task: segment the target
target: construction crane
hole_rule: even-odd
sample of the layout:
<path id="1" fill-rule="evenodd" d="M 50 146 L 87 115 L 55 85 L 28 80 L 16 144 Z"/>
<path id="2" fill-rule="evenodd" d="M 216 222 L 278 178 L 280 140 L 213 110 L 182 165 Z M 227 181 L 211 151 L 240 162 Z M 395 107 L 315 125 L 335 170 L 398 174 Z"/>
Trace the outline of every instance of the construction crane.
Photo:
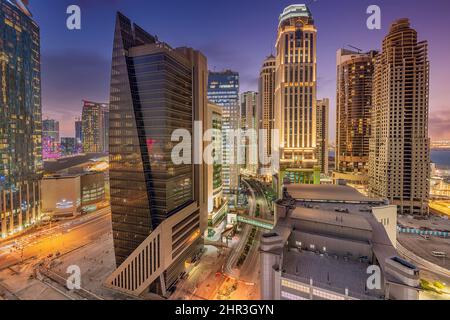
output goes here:
<path id="1" fill-rule="evenodd" d="M 361 53 L 363 50 L 354 46 L 350 45 L 346 45 L 349 47 L 353 49 L 357 50 L 358 53 Z"/>

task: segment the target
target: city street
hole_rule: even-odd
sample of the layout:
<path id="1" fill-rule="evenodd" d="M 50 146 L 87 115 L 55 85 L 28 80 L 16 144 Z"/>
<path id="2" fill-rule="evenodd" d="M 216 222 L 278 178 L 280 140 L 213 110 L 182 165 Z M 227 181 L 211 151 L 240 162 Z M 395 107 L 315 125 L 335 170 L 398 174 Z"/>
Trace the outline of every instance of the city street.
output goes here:
<path id="1" fill-rule="evenodd" d="M 105 238 L 111 235 L 111 227 L 110 208 L 108 207 L 74 220 L 57 223 L 42 229 L 34 233 L 30 233 L 14 240 L 0 243 L 0 296 L 13 297 L 20 299 L 76 299 L 80 296 L 67 293 L 63 287 L 46 279 L 42 281 L 35 278 L 36 266 L 46 261 L 51 265 L 50 261 L 62 263 L 67 258 L 84 248 L 95 244 L 98 239 L 101 247 L 108 246 L 112 254 L 112 241 L 108 242 Z M 74 264 L 82 263 L 82 257 L 78 257 Z M 113 261 L 109 270 L 114 268 Z M 62 275 L 65 275 L 65 270 L 62 270 Z"/>

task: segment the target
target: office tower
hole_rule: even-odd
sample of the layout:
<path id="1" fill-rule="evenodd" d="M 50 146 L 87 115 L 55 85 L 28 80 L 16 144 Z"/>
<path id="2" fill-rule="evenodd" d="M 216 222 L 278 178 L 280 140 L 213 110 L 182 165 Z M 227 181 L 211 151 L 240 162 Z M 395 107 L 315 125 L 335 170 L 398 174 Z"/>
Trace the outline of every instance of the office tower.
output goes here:
<path id="1" fill-rule="evenodd" d="M 194 121 L 203 121 L 207 110 L 206 88 L 207 80 L 207 60 L 201 53 L 189 48 L 173 49 L 145 31 L 119 12 L 116 21 L 113 50 L 109 123 L 110 143 L 110 183 L 113 236 L 117 268 L 106 281 L 107 286 L 132 295 L 139 295 L 148 290 L 165 295 L 203 247 L 202 235 L 206 227 L 206 189 L 203 185 L 205 176 L 205 166 L 192 164 L 192 159 L 182 162 L 172 157 L 173 148 L 179 144 L 171 141 L 171 137 L 175 130 L 181 129 L 193 136 L 194 152 L 185 149 L 183 153 L 195 157 L 202 145 L 198 141 L 203 134 L 194 129 Z"/>
<path id="2" fill-rule="evenodd" d="M 0 166 L 0 237 L 4 238 L 22 230 L 40 220 L 41 213 L 40 198 L 40 181 L 43 173 L 42 150 L 42 130 L 40 56 L 40 32 L 39 27 L 33 20 L 30 13 L 24 5 L 15 1 L 8 1 L 0 0 L 0 110 Z"/>
<path id="3" fill-rule="evenodd" d="M 326 98 L 321 100 L 317 100 L 316 117 L 317 148 L 316 149 L 317 152 L 316 157 L 322 174 L 328 175 L 328 162 L 329 153 L 328 155 L 329 125 L 329 100 L 330 99 Z"/>
<path id="4" fill-rule="evenodd" d="M 59 147 L 60 139 L 59 126 L 59 122 L 55 120 L 51 119 L 47 119 L 42 121 L 42 138 L 43 146 L 42 144 L 43 152 L 43 158 L 46 159 L 56 158 L 59 157 Z"/>
<path id="5" fill-rule="evenodd" d="M 408 19 L 400 19 L 392 24 L 389 33 L 383 41 L 382 51 L 376 56 L 373 85 L 372 131 L 370 142 L 369 159 L 369 194 L 389 199 L 394 204 L 398 205 L 400 214 L 423 215 L 428 214 L 428 205 L 430 185 L 430 144 L 428 136 L 429 75 L 428 45 L 426 41 L 418 42 L 416 30 L 412 29 Z"/>
<path id="6" fill-rule="evenodd" d="M 207 128 L 212 130 L 212 135 L 210 136 L 211 154 L 213 157 L 213 163 L 207 165 L 208 174 L 207 185 L 207 194 L 208 226 L 208 237 L 212 240 L 218 240 L 222 235 L 222 233 L 226 226 L 226 217 L 228 210 L 228 203 L 224 197 L 223 192 L 222 161 L 222 150 L 223 146 L 222 133 L 222 107 L 211 103 L 208 104 L 207 124 Z"/>
<path id="7" fill-rule="evenodd" d="M 63 137 L 61 138 L 60 149 L 61 155 L 66 156 L 72 155 L 77 153 L 77 147 L 76 138 L 72 137 Z"/>
<path id="8" fill-rule="evenodd" d="M 82 126 L 82 122 L 81 118 L 77 118 L 75 121 L 75 131 L 76 147 L 77 153 L 79 153 L 83 152 L 83 141 Z M 109 127 L 109 122 L 108 125 Z M 108 134 L 109 136 L 109 131 Z"/>
<path id="9" fill-rule="evenodd" d="M 275 88 L 276 58 L 271 54 L 263 63 L 259 79 L 259 107 L 258 114 L 259 128 L 265 130 L 266 130 L 265 141 L 259 141 L 262 146 L 267 157 L 272 156 L 272 131 L 274 128 L 275 115 L 274 114 Z M 260 162 L 261 170 L 261 174 L 268 176 L 271 176 L 272 172 L 270 166 Z"/>
<path id="10" fill-rule="evenodd" d="M 240 153 L 241 151 L 245 160 L 244 168 L 246 172 L 251 175 L 257 175 L 258 171 L 258 120 L 257 116 L 258 112 L 257 108 L 258 104 L 258 93 L 251 91 L 241 94 L 241 119 L 243 134 L 243 138 Z"/>
<path id="11" fill-rule="evenodd" d="M 353 184 L 364 185 L 368 185 L 368 168 L 370 129 L 372 102 L 372 88 L 374 61 L 377 51 L 372 51 L 365 53 L 352 51 L 345 49 L 340 49 L 337 53 L 337 93 L 336 112 L 337 116 L 336 137 L 336 171 L 334 174 L 334 179 L 344 179 Z"/>
<path id="12" fill-rule="evenodd" d="M 279 148 L 280 156 L 278 184 L 278 190 L 285 177 L 289 178 L 291 182 L 310 184 L 320 184 L 320 171 L 316 157 L 316 41 L 316 29 L 312 15 L 308 8 L 304 5 L 292 5 L 285 8 L 279 19 L 278 35 L 276 43 L 277 54 L 276 59 L 275 112 L 275 128 L 279 130 L 280 139 Z"/>
<path id="13" fill-rule="evenodd" d="M 82 123 L 83 151 L 86 153 L 100 153 L 105 152 L 108 148 L 106 145 L 107 139 L 107 135 L 106 131 L 107 127 L 107 113 L 109 108 L 108 104 L 88 101 L 83 100 Z"/>
<path id="14" fill-rule="evenodd" d="M 289 185 L 285 186 L 284 198 L 276 203 L 277 220 L 272 231 L 261 236 L 260 254 L 261 274 L 261 300 L 418 300 L 420 289 L 420 269 L 400 257 L 395 247 L 397 243 L 397 208 L 384 200 L 365 197 L 356 190 L 348 186 L 332 185 Z M 379 286 L 372 287 L 369 283 L 370 275 L 379 275 Z M 340 212 L 335 211 L 338 206 Z"/>
<path id="15" fill-rule="evenodd" d="M 232 132 L 240 128 L 239 83 L 239 73 L 228 70 L 218 72 L 209 72 L 208 81 L 208 100 L 213 103 L 223 107 L 223 168 L 224 190 L 225 195 L 229 198 L 230 203 L 234 202 L 239 183 L 239 169 L 237 153 L 237 149 L 238 141 L 235 141 L 234 145 L 230 142 L 231 138 L 229 136 Z"/>

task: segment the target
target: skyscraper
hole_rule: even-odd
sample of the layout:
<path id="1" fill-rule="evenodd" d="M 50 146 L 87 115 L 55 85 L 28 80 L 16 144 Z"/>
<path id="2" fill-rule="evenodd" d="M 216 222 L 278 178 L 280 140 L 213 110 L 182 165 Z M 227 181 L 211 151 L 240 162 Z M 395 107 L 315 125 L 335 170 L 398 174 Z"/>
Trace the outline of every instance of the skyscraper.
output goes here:
<path id="1" fill-rule="evenodd" d="M 207 107 L 206 91 L 207 77 L 207 60 L 201 53 L 189 48 L 174 49 L 148 33 L 118 12 L 116 21 L 111 78 L 110 117 L 110 180 L 113 236 L 117 268 L 107 280 L 106 285 L 129 294 L 138 295 L 149 289 L 164 296 L 203 245 L 202 235 L 206 227 L 206 190 L 203 186 L 205 177 L 204 166 L 184 162 L 178 163 L 172 157 L 173 146 L 178 145 L 170 139 L 175 130 L 182 129 L 193 135 L 193 146 L 202 134 L 194 129 L 193 121 L 203 121 Z M 198 151 L 195 147 L 193 155 Z"/>
<path id="2" fill-rule="evenodd" d="M 237 192 L 239 181 L 239 167 L 237 157 L 237 141 L 234 145 L 228 142 L 230 130 L 236 130 L 240 128 L 239 81 L 239 73 L 229 70 L 218 72 L 209 72 L 208 81 L 208 100 L 215 104 L 220 105 L 223 109 L 223 166 L 224 192 L 227 197 L 231 200 L 235 199 L 235 193 Z"/>
<path id="3" fill-rule="evenodd" d="M 329 99 L 325 98 L 317 101 L 316 117 L 317 147 L 317 155 L 316 155 L 320 168 L 322 174 L 328 175 L 329 156 L 328 152 L 329 140 Z"/>
<path id="4" fill-rule="evenodd" d="M 0 110 L 0 169 L 0 237 L 6 237 L 31 225 L 40 219 L 41 212 L 40 199 L 40 182 L 43 170 L 42 153 L 42 123 L 40 55 L 40 33 L 39 26 L 31 19 L 31 14 L 23 4 L 19 6 L 13 1 L 0 0 Z"/>
<path id="5" fill-rule="evenodd" d="M 108 117 L 108 111 L 109 107 L 108 104 L 88 101 L 83 100 L 82 125 L 83 147 L 83 151 L 86 153 L 97 153 L 106 152 L 108 148 L 106 145 L 108 135 L 106 132 L 108 124 L 106 120 Z"/>
<path id="6" fill-rule="evenodd" d="M 275 119 L 274 111 L 275 93 L 276 58 L 271 54 L 263 63 L 259 79 L 259 107 L 258 114 L 259 128 L 267 131 L 266 132 L 265 141 L 259 141 L 259 143 L 264 145 L 264 151 L 269 158 L 272 154 L 272 130 L 274 129 Z M 262 172 L 261 173 L 265 175 L 271 175 L 271 171 L 270 167 L 264 164 L 260 163 Z"/>
<path id="7" fill-rule="evenodd" d="M 212 240 L 220 239 L 226 226 L 226 217 L 228 210 L 228 204 L 223 195 L 222 155 L 223 142 L 222 139 L 222 107 L 209 103 L 208 106 L 207 127 L 213 130 L 211 140 L 212 154 L 214 158 L 212 164 L 207 165 L 208 176 L 207 183 L 208 221 L 208 237 Z"/>
<path id="8" fill-rule="evenodd" d="M 249 174 L 256 175 L 258 170 L 258 97 L 258 92 L 249 91 L 243 93 L 241 96 L 241 113 L 242 129 L 245 136 L 242 142 L 243 152 L 245 160 L 245 169 Z"/>
<path id="9" fill-rule="evenodd" d="M 42 121 L 42 131 L 43 151 L 43 155 L 44 159 L 54 158 L 59 156 L 60 131 L 59 130 L 59 122 L 53 119 L 47 119 Z"/>
<path id="10" fill-rule="evenodd" d="M 393 23 L 388 34 L 383 41 L 382 51 L 376 56 L 373 87 L 372 130 L 369 155 L 369 194 L 389 199 L 391 203 L 397 205 L 401 214 L 422 215 L 428 214 L 428 205 L 430 185 L 430 144 L 428 136 L 429 74 L 428 45 L 426 41 L 418 42 L 417 30 L 411 29 L 409 19 L 400 19 Z"/>
<path id="11" fill-rule="evenodd" d="M 298 183 L 315 184 L 320 183 L 320 171 L 316 157 L 316 41 L 317 32 L 311 12 L 305 5 L 292 5 L 285 8 L 279 19 L 278 35 L 276 43 L 277 56 L 276 61 L 275 105 L 277 109 L 275 113 L 276 123 L 275 127 L 279 129 L 280 141 L 279 145 L 280 151 L 279 186 L 286 176 L 293 182 Z"/>
<path id="12" fill-rule="evenodd" d="M 77 152 L 82 152 L 83 150 L 83 139 L 82 126 L 82 122 L 81 118 L 77 118 L 75 121 L 75 132 L 76 146 Z M 109 122 L 108 125 L 109 127 Z M 108 134 L 109 136 L 109 131 Z M 109 149 L 109 144 L 108 147 Z"/>
<path id="13" fill-rule="evenodd" d="M 370 128 L 372 103 L 372 89 L 374 61 L 377 51 L 372 51 L 365 53 L 357 52 L 345 49 L 340 49 L 337 53 L 337 102 L 336 151 L 336 171 L 334 174 L 334 179 L 344 179 L 353 184 L 368 185 L 368 171 Z"/>
<path id="14" fill-rule="evenodd" d="M 60 149 L 61 155 L 65 156 L 69 156 L 75 154 L 76 154 L 77 150 L 76 145 L 77 147 L 76 138 L 72 137 L 63 137 L 61 138 Z"/>

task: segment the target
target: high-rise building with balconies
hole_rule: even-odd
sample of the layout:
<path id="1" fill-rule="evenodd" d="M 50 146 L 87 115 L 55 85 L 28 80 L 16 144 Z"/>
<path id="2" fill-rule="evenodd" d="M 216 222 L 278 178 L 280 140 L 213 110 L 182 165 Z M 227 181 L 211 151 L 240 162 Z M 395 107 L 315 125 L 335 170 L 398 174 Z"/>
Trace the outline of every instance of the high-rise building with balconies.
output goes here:
<path id="1" fill-rule="evenodd" d="M 275 83 L 276 59 L 272 54 L 264 61 L 260 72 L 259 83 L 259 108 L 258 113 L 259 129 L 265 130 L 265 141 L 258 141 L 262 144 L 264 152 L 267 157 L 268 158 L 272 156 L 272 148 L 273 136 L 272 136 L 275 125 L 275 109 L 274 105 L 275 101 Z M 260 161 L 261 174 L 267 176 L 271 176 L 272 170 L 271 172 L 270 164 L 262 163 L 266 161 Z"/>
<path id="2" fill-rule="evenodd" d="M 373 83 L 373 103 L 371 121 L 371 134 L 369 154 L 369 191 L 371 195 L 388 199 L 393 204 L 397 205 L 400 213 L 414 215 L 428 215 L 428 204 L 430 188 L 430 143 L 428 135 L 429 91 L 429 74 L 428 45 L 426 41 L 419 42 L 417 32 L 411 27 L 408 19 L 400 19 L 393 23 L 388 34 L 383 41 L 382 51 L 376 56 Z"/>
<path id="3" fill-rule="evenodd" d="M 320 169 L 322 174 L 328 175 L 329 157 L 328 151 L 329 147 L 329 99 L 325 98 L 321 100 L 317 100 L 316 117 L 317 148 L 316 149 L 317 153 L 316 155 Z"/>
<path id="4" fill-rule="evenodd" d="M 336 125 L 336 170 L 334 174 L 334 179 L 346 179 L 350 184 L 364 185 L 368 185 L 368 171 L 370 128 L 372 103 L 372 89 L 374 62 L 377 51 L 372 51 L 365 53 L 343 49 L 337 51 L 337 104 L 336 112 L 337 118 Z"/>

